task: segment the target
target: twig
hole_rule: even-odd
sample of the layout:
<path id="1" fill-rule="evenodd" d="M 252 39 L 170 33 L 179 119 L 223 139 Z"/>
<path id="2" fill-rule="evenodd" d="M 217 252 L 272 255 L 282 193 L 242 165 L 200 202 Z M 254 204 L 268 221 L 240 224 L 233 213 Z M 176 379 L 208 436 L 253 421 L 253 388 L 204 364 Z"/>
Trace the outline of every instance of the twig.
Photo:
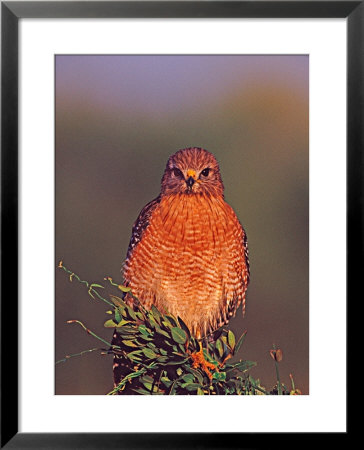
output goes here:
<path id="1" fill-rule="evenodd" d="M 87 353 L 90 353 L 96 351 L 111 353 L 106 349 L 104 348 L 93 348 L 91 349 L 85 350 L 78 353 L 72 354 L 70 355 L 66 355 L 65 358 L 59 360 L 55 363 L 56 365 L 62 362 L 67 362 L 70 358 L 81 356 Z"/>

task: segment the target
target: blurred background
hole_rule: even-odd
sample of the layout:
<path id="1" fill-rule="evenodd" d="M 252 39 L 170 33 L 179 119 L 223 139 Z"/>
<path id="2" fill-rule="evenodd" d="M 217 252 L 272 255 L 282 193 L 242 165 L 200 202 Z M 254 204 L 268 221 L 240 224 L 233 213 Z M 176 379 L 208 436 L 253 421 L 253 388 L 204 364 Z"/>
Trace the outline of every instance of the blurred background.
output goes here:
<path id="1" fill-rule="evenodd" d="M 276 382 L 274 363 L 268 352 L 274 344 L 283 350 L 283 360 L 280 364 L 281 381 L 289 385 L 289 373 L 293 374 L 296 385 L 305 394 L 309 394 L 309 292 L 308 265 L 309 195 L 309 60 L 307 55 L 140 56 L 70 56 L 56 56 L 56 265 L 60 261 L 84 280 L 103 284 L 106 275 L 121 283 L 120 268 L 125 257 L 133 223 L 144 205 L 159 194 L 161 178 L 169 155 L 182 148 L 193 146 L 203 147 L 213 153 L 219 162 L 225 189 L 225 199 L 235 210 L 247 233 L 250 254 L 251 282 L 248 288 L 246 318 L 241 318 L 241 307 L 230 325 L 237 336 L 247 329 L 247 336 L 238 357 L 258 362 L 251 375 L 260 378 L 262 385 L 271 388 Z M 78 326 L 66 324 L 66 320 L 77 319 L 108 341 L 113 331 L 103 327 L 108 306 L 88 296 L 85 286 L 71 280 L 63 270 L 56 269 L 56 359 L 101 345 Z M 104 394 L 112 390 L 112 357 L 94 352 L 56 364 L 55 394 Z"/>

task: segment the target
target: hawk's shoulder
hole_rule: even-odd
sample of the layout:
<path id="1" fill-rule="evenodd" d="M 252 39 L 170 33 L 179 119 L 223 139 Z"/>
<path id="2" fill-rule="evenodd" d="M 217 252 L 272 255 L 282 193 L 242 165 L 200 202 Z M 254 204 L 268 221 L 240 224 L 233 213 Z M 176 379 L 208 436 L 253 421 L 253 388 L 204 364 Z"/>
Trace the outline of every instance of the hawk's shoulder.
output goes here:
<path id="1" fill-rule="evenodd" d="M 129 244 L 127 254 L 127 260 L 131 253 L 140 241 L 144 232 L 148 226 L 150 218 L 153 212 L 159 204 L 161 200 L 161 196 L 159 196 L 144 206 L 136 220 L 133 225 L 131 238 Z"/>

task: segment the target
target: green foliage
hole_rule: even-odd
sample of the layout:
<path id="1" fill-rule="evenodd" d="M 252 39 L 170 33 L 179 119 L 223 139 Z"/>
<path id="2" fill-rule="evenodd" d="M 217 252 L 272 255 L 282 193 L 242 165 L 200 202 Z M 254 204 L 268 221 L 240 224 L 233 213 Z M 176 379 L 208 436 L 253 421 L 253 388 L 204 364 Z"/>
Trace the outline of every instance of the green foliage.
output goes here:
<path id="1" fill-rule="evenodd" d="M 260 381 L 252 377 L 249 372 L 252 367 L 256 366 L 256 362 L 240 359 L 234 362 L 230 361 L 242 347 L 246 336 L 246 331 L 237 339 L 231 330 L 221 327 L 200 341 L 195 338 L 181 318 L 168 314 L 163 314 L 154 306 L 147 311 L 134 296 L 133 308 L 124 302 L 123 297 L 129 289 L 113 282 L 111 278 L 105 278 L 110 284 L 122 292 L 121 296 L 110 294 L 110 301 L 102 298 L 96 289 L 105 288 L 100 285 L 85 282 L 65 268 L 61 262 L 59 266 L 69 274 L 80 282 L 86 284 L 89 295 L 93 298 L 97 297 L 114 307 L 106 312 L 109 316 L 103 325 L 107 328 L 113 328 L 119 336 L 118 345 L 111 345 L 106 349 L 100 349 L 107 353 L 120 356 L 122 363 L 123 376 L 119 384 L 108 394 L 171 395 L 280 395 L 301 393 L 294 386 L 293 379 L 291 393 L 279 380 L 277 360 L 275 362 L 277 373 L 277 385 L 269 391 L 260 385 Z M 108 343 L 105 339 L 98 336 L 79 321 L 71 320 L 67 323 L 78 323 L 85 331 L 103 343 Z M 208 367 L 203 367 L 194 357 L 202 348 Z M 57 362 L 65 361 L 76 354 Z"/>
<path id="2" fill-rule="evenodd" d="M 239 361 L 235 363 L 226 363 L 235 353 L 236 348 L 234 335 L 231 330 L 221 328 L 205 339 L 204 355 L 206 360 L 216 368 L 210 372 L 201 367 L 194 365 L 192 355 L 200 351 L 200 343 L 192 336 L 186 325 L 182 320 L 171 315 L 164 315 L 153 306 L 149 312 L 139 304 L 132 309 L 120 297 L 112 296 L 112 300 L 115 304 L 114 319 L 105 321 L 106 328 L 112 326 L 120 336 L 120 352 L 114 348 L 115 353 L 125 357 L 125 376 L 119 386 L 114 389 L 111 394 L 123 391 L 128 384 L 128 392 L 132 391 L 138 394 L 180 395 L 253 394 L 256 390 L 254 385 L 260 385 L 255 382 L 251 382 L 248 372 L 257 363 L 250 361 Z M 133 373 L 140 374 L 131 379 Z"/>

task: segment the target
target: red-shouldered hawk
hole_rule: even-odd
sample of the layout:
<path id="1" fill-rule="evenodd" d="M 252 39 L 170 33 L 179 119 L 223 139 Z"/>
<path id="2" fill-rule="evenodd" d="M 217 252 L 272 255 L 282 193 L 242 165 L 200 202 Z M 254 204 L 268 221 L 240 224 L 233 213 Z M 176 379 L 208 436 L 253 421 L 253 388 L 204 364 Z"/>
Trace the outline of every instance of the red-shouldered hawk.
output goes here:
<path id="1" fill-rule="evenodd" d="M 133 226 L 131 238 L 123 271 L 124 283 L 148 310 L 154 304 L 159 310 L 181 317 L 195 336 L 203 336 L 210 331 L 228 322 L 242 302 L 243 314 L 245 310 L 245 295 L 249 280 L 249 267 L 247 241 L 245 232 L 232 208 L 224 200 L 224 189 L 217 160 L 208 150 L 194 147 L 180 150 L 169 157 L 162 180 L 160 195 L 145 206 L 142 210 Z"/>

